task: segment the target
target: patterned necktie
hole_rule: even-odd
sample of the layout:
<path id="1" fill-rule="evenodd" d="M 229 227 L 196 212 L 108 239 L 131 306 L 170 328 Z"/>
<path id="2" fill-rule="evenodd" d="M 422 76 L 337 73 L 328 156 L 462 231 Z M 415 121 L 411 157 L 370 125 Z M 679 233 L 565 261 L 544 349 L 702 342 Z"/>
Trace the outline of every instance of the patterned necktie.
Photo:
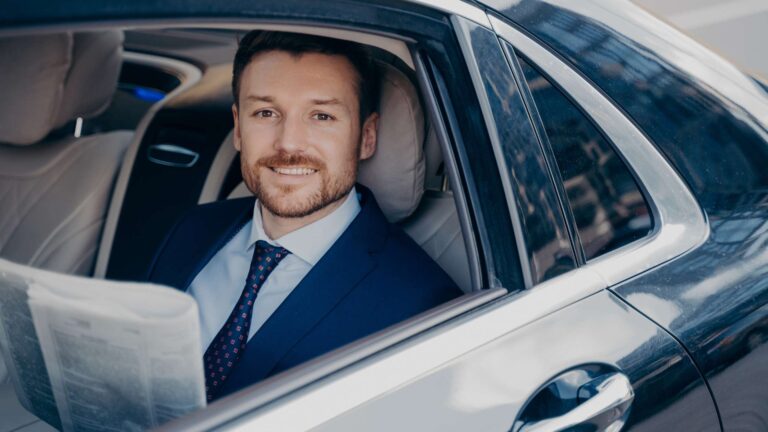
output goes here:
<path id="1" fill-rule="evenodd" d="M 239 299 L 221 330 L 217 334 L 204 354 L 207 401 L 212 401 L 242 354 L 246 346 L 253 312 L 253 307 L 255 299 L 260 287 L 264 284 L 269 275 L 284 257 L 290 253 L 286 248 L 276 248 L 264 241 L 257 241 L 246 282 L 243 290 Z"/>

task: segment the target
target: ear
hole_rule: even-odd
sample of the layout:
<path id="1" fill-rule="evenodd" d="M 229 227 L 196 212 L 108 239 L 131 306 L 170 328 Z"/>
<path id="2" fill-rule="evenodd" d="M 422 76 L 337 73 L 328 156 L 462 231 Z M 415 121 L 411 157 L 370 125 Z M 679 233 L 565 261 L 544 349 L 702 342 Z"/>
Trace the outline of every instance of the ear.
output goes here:
<path id="1" fill-rule="evenodd" d="M 234 120 L 234 124 L 233 141 L 235 149 L 239 152 L 241 151 L 241 137 L 239 125 L 238 109 L 235 103 L 232 106 L 232 111 Z"/>
<path id="2" fill-rule="evenodd" d="M 378 121 L 379 117 L 378 113 L 373 113 L 368 116 L 363 125 L 361 133 L 361 142 L 359 158 L 361 161 L 372 157 L 375 152 L 377 144 Z"/>

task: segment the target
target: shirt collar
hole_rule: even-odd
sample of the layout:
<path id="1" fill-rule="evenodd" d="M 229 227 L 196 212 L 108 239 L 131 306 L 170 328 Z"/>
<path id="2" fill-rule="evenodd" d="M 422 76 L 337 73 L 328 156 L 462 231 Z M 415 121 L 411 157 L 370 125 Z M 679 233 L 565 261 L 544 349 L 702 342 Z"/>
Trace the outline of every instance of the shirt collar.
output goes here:
<path id="1" fill-rule="evenodd" d="M 251 233 L 248 249 L 252 248 L 259 239 L 274 245 L 286 248 L 294 255 L 313 266 L 316 264 L 347 228 L 359 213 L 361 209 L 358 196 L 354 186 L 343 203 L 331 213 L 314 222 L 289 233 L 277 239 L 271 239 L 264 231 L 259 201 L 255 201 Z"/>

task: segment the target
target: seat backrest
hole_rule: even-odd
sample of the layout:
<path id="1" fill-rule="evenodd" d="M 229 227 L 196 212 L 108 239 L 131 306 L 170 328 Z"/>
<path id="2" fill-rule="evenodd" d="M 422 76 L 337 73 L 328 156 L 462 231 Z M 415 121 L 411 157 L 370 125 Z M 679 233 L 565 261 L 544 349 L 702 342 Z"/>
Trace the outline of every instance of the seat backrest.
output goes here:
<path id="1" fill-rule="evenodd" d="M 464 292 L 468 293 L 480 287 L 473 287 L 466 245 L 457 211 L 455 198 L 452 192 L 447 189 L 447 179 L 444 171 L 442 153 L 439 142 L 433 128 L 430 128 L 426 139 L 425 148 L 426 171 L 425 176 L 425 192 L 417 209 L 407 218 L 399 223 L 403 230 L 429 254 Z"/>
<path id="2" fill-rule="evenodd" d="M 0 110 L 0 232 L 0 256 L 20 263 L 53 270 L 82 275 L 91 273 L 114 179 L 132 134 L 126 131 L 90 135 L 85 137 L 63 136 L 60 132 L 50 133 L 77 118 L 86 118 L 97 115 L 109 106 L 116 87 L 122 61 L 122 31 L 71 33 L 4 37 L 0 39 L 0 93 L 4 96 Z"/>

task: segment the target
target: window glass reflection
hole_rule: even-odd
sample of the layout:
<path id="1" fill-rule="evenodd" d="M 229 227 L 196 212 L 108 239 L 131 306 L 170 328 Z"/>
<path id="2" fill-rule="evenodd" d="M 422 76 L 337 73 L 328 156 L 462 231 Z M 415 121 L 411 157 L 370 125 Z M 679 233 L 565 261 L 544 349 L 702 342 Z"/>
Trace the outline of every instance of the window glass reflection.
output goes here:
<path id="1" fill-rule="evenodd" d="M 543 123 L 549 141 L 552 148 L 579 235 L 586 259 L 593 258 L 627 244 L 648 234 L 652 226 L 649 210 L 644 198 L 630 171 L 605 138 L 584 114 L 557 88 L 523 58 L 519 58 L 522 69 Z"/>

